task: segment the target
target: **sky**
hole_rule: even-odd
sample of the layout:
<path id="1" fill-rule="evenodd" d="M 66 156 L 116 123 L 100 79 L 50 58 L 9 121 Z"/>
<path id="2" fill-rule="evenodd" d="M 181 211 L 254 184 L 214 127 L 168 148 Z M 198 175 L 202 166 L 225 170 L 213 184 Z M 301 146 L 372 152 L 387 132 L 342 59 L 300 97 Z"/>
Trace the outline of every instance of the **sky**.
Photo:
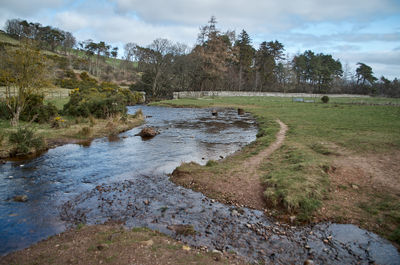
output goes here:
<path id="1" fill-rule="evenodd" d="M 120 56 L 123 52 L 122 48 L 125 43 L 132 42 L 145 46 L 157 38 L 166 38 L 174 42 L 181 42 L 193 46 L 196 41 L 200 26 L 207 24 L 211 16 L 215 16 L 218 22 L 217 27 L 222 31 L 235 30 L 238 35 L 243 29 L 251 36 L 253 46 L 257 49 L 261 42 L 275 40 L 284 44 L 286 55 L 290 58 L 309 49 L 317 53 L 331 54 L 342 62 L 344 70 L 355 71 L 358 61 L 371 66 L 376 77 L 384 76 L 390 79 L 400 76 L 400 0 L 238 0 L 79 0 L 0 0 L 0 26 L 4 26 L 7 19 L 18 18 L 53 26 L 72 33 L 80 41 L 91 39 L 95 41 L 104 41 L 114 46 L 120 47 Z"/>

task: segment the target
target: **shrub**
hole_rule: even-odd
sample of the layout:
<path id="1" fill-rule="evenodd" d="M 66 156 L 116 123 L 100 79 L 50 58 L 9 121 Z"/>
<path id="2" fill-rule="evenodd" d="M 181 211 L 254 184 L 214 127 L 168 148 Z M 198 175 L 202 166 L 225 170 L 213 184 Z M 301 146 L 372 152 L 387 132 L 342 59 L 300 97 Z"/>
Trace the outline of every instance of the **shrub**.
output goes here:
<path id="1" fill-rule="evenodd" d="M 24 127 L 26 128 L 19 127 L 17 131 L 10 134 L 9 139 L 10 143 L 16 144 L 14 151 L 14 153 L 18 154 L 19 155 L 24 155 L 28 154 L 31 150 L 31 149 L 35 149 L 35 151 L 40 151 L 44 146 L 44 142 L 43 137 L 37 136 L 34 133 L 33 129 L 32 128 Z"/>
<path id="2" fill-rule="evenodd" d="M 321 101 L 324 103 L 328 103 L 329 101 L 329 97 L 325 95 L 326 96 L 321 97 Z"/>
<path id="3" fill-rule="evenodd" d="M 58 116 L 54 118 L 51 123 L 51 127 L 54 128 L 65 128 L 66 126 L 66 121 L 62 118 L 59 116 Z"/>
<path id="4" fill-rule="evenodd" d="M 105 86 L 107 87 L 93 88 L 88 89 L 84 88 L 81 89 L 77 88 L 71 91 L 70 96 L 70 100 L 64 107 L 64 114 L 68 114 L 74 116 L 88 117 L 90 114 L 97 118 L 108 118 L 120 114 L 124 115 L 126 112 L 126 106 L 136 104 L 142 96 L 140 93 L 133 93 L 128 89 L 123 89 L 113 86 Z M 103 83 L 103 85 L 111 85 L 108 83 Z"/>
<path id="5" fill-rule="evenodd" d="M 25 121 L 32 121 L 42 123 L 51 121 L 52 118 L 58 114 L 57 107 L 51 103 L 48 103 L 46 106 L 44 103 L 44 96 L 39 94 L 31 94 L 26 97 L 27 104 L 23 110 L 20 115 L 20 120 Z M 0 100 L 0 118 L 8 120 L 11 119 L 11 114 L 4 100 Z"/>
<path id="6" fill-rule="evenodd" d="M 0 119 L 4 119 L 7 120 L 11 119 L 11 114 L 6 104 L 5 100 L 0 99 Z"/>

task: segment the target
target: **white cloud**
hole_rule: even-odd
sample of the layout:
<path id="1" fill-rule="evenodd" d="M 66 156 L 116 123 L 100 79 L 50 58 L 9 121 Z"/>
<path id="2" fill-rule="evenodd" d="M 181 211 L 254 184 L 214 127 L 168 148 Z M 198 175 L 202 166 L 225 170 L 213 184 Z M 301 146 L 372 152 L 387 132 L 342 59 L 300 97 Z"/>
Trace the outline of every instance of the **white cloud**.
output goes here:
<path id="1" fill-rule="evenodd" d="M 355 69 L 358 62 L 364 63 L 372 67 L 375 76 L 379 77 L 383 75 L 384 76 L 390 79 L 397 77 L 398 79 L 400 76 L 400 51 L 387 51 L 367 52 L 363 52 L 341 51 L 343 52 L 334 53 L 334 56 L 341 59 L 342 63 L 347 61 Z"/>
<path id="2" fill-rule="evenodd" d="M 68 0 L 10 0 L 12 1 L 4 0 L 0 0 L 0 10 L 6 10 L 15 14 L 19 16 L 30 16 L 44 9 L 54 8 L 58 8 L 71 1 Z"/>
<path id="3" fill-rule="evenodd" d="M 249 30 L 263 29 L 265 31 L 273 32 L 300 26 L 303 22 L 334 21 L 339 21 L 344 19 L 367 20 L 371 20 L 376 15 L 389 14 L 399 10 L 399 2 L 388 0 L 371 0 L 367 1 L 361 0 L 289 0 L 271 1 L 249 0 L 194 0 L 190 1 L 184 0 L 172 0 L 168 1 L 152 0 L 143 1 L 139 0 L 110 0 L 116 3 L 117 10 L 124 14 L 132 12 L 145 21 L 152 24 L 175 23 L 190 25 L 203 25 L 211 15 L 215 15 L 222 23 L 222 25 L 228 25 L 239 28 L 244 27 Z"/>

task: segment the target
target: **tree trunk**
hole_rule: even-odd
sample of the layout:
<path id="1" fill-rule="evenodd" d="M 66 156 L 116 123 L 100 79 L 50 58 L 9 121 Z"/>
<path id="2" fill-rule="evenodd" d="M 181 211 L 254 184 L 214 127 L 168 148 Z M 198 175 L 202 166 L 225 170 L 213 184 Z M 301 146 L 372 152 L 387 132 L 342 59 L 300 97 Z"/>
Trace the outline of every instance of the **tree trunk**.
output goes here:
<path id="1" fill-rule="evenodd" d="M 17 127 L 19 123 L 19 119 L 21 111 L 21 107 L 17 107 L 16 111 L 12 113 L 12 118 L 10 122 L 13 127 Z"/>
<path id="2" fill-rule="evenodd" d="M 243 70 L 242 69 L 242 65 L 240 65 L 239 72 L 239 83 L 238 90 L 241 91 L 242 85 L 242 76 Z"/>

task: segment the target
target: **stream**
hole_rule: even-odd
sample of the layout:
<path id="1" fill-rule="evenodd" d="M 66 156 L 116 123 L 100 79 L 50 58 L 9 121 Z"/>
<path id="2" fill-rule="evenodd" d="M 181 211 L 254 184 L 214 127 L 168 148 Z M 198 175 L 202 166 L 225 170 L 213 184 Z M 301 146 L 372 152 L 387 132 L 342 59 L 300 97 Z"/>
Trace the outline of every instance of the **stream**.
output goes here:
<path id="1" fill-rule="evenodd" d="M 352 225 L 326 223 L 303 227 L 289 226 L 268 218 L 260 211 L 225 205 L 209 199 L 200 193 L 177 186 L 170 181 L 167 175 L 183 162 L 193 161 L 203 165 L 210 159 L 216 160 L 228 156 L 256 139 L 257 126 L 250 114 L 238 115 L 236 110 L 229 109 L 219 110 L 218 116 L 211 116 L 211 109 L 169 108 L 142 106 L 129 107 L 130 114 L 141 108 L 147 117 L 145 126 L 154 126 L 161 132 L 154 139 L 142 140 L 137 134 L 143 126 L 123 133 L 114 139 L 103 138 L 95 140 L 88 146 L 69 144 L 52 149 L 39 157 L 30 160 L 10 161 L 0 165 L 0 255 L 26 247 L 40 240 L 63 231 L 70 226 L 77 223 L 100 224 L 110 220 L 123 221 L 126 227 L 146 227 L 160 231 L 191 245 L 224 251 L 233 251 L 255 262 L 281 264 L 301 264 L 309 258 L 318 264 L 400 264 L 400 254 L 392 244 L 376 235 Z M 12 201 L 15 195 L 28 195 L 28 201 L 24 203 Z M 195 232 L 188 235 L 178 231 L 183 227 L 193 228 Z"/>

